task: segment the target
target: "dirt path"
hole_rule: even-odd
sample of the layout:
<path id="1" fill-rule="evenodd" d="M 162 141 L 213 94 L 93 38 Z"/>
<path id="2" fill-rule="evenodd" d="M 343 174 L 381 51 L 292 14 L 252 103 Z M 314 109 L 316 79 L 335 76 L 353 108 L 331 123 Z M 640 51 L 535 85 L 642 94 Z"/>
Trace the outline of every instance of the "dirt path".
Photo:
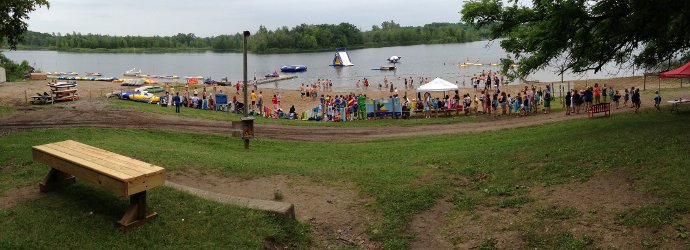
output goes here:
<path id="1" fill-rule="evenodd" d="M 107 108 L 105 103 L 101 101 L 82 101 L 77 103 L 54 107 L 24 108 L 11 115 L 0 117 L 0 135 L 16 130 L 40 128 L 64 128 L 85 127 L 108 128 L 130 128 L 153 129 L 231 135 L 231 122 L 197 119 L 151 113 L 133 110 L 116 110 Z M 548 115 L 538 114 L 526 117 L 487 117 L 484 121 L 435 125 L 364 127 L 343 128 L 339 127 L 293 126 L 270 124 L 255 124 L 255 134 L 257 138 L 263 138 L 305 141 L 364 140 L 418 136 L 443 135 L 462 133 L 471 133 L 532 126 L 575 119 L 586 119 L 586 114 L 566 116 L 562 113 L 553 113 Z M 619 109 L 611 113 L 628 112 L 631 109 Z"/>

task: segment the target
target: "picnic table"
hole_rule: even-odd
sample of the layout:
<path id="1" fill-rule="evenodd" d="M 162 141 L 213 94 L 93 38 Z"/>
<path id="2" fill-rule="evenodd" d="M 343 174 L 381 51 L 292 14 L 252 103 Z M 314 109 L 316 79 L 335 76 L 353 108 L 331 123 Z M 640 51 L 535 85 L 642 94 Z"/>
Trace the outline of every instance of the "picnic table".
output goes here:
<path id="1" fill-rule="evenodd" d="M 33 104 L 42 104 L 53 103 L 53 99 L 52 96 L 44 96 L 41 95 L 37 96 L 31 96 L 32 100 L 30 102 Z"/>
<path id="2" fill-rule="evenodd" d="M 684 99 L 680 99 L 678 100 L 674 100 L 666 101 L 672 105 L 671 108 L 671 112 L 676 111 L 677 113 L 678 109 L 679 104 L 688 103 L 690 102 L 690 100 Z"/>

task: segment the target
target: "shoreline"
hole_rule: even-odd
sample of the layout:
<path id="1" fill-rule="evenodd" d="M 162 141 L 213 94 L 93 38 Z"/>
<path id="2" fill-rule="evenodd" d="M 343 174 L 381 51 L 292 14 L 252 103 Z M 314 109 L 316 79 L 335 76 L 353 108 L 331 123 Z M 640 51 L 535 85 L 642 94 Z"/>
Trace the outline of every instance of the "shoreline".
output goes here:
<path id="1" fill-rule="evenodd" d="M 39 81 L 13 82 L 0 83 L 0 106 L 27 106 L 26 98 L 45 91 L 49 91 L 47 79 Z M 271 98 L 275 95 L 281 94 L 281 108 L 287 110 L 293 104 L 298 111 L 312 108 L 320 104 L 319 99 L 313 100 L 303 100 L 300 96 L 299 89 L 285 88 L 277 88 L 268 84 L 258 85 L 257 93 L 262 92 L 264 105 L 271 105 Z M 124 90 L 131 90 L 137 87 L 121 86 L 117 83 L 107 82 L 77 81 L 77 86 L 81 99 L 105 98 L 105 94 L 113 91 Z M 582 88 L 586 85 L 591 87 L 594 83 L 605 84 L 615 89 L 621 89 L 635 87 L 643 88 L 643 76 L 606 79 L 594 79 L 574 81 L 571 87 Z M 352 90 L 339 91 L 339 90 L 322 92 L 317 90 L 317 94 L 332 95 L 365 94 L 369 98 L 385 98 L 393 95 L 387 90 L 380 90 L 372 86 L 367 89 L 357 89 L 353 86 Z M 663 79 L 659 81 L 655 78 L 647 77 L 646 93 L 655 91 L 661 83 L 661 89 L 681 87 L 678 79 Z M 241 101 L 242 93 L 237 93 L 235 86 L 217 86 L 216 91 L 228 94 L 230 101 L 234 95 Z M 417 97 L 416 89 L 420 86 L 416 81 L 413 89 L 398 89 L 400 98 L 406 94 L 410 100 Z M 522 89 L 528 84 L 511 84 L 500 88 L 508 94 L 517 93 L 518 89 Z M 197 88 L 201 94 L 205 86 L 207 92 L 211 94 L 213 86 L 201 84 L 190 85 L 190 91 Z M 459 87 L 459 94 L 479 95 L 480 92 L 470 88 Z M 560 98 L 559 85 L 554 85 L 554 94 L 555 98 Z M 174 86 L 174 92 L 183 92 L 183 85 Z M 433 98 L 441 98 L 442 92 L 431 92 Z M 536 83 L 535 86 L 544 88 L 545 83 Z M 249 84 L 248 89 L 248 96 L 253 88 Z M 449 91 L 446 95 L 452 95 Z M 165 84 L 154 84 L 160 86 Z"/>

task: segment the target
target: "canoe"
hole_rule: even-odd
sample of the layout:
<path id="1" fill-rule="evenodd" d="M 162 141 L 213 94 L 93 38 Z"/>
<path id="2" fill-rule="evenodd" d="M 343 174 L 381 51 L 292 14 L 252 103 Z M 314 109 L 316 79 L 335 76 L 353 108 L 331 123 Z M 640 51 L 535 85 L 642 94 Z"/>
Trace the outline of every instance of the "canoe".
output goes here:
<path id="1" fill-rule="evenodd" d="M 77 95 L 69 95 L 71 96 L 57 97 L 53 99 L 56 101 L 69 101 L 79 99 L 79 96 Z"/>
<path id="2" fill-rule="evenodd" d="M 145 79 L 144 78 L 144 82 L 147 84 L 153 84 L 158 83 L 154 80 L 149 78 Z"/>
<path id="3" fill-rule="evenodd" d="M 160 101 L 160 97 L 152 95 L 153 94 L 143 93 L 138 93 L 130 96 L 130 99 L 137 102 L 156 103 L 157 103 Z"/>
<path id="4" fill-rule="evenodd" d="M 380 66 L 379 68 L 371 69 L 374 70 L 383 70 L 381 71 L 388 70 L 395 70 L 398 68 L 394 66 Z"/>
<path id="5" fill-rule="evenodd" d="M 54 93 L 59 94 L 69 94 L 77 92 L 77 89 L 66 89 L 62 90 L 58 90 L 52 92 Z"/>

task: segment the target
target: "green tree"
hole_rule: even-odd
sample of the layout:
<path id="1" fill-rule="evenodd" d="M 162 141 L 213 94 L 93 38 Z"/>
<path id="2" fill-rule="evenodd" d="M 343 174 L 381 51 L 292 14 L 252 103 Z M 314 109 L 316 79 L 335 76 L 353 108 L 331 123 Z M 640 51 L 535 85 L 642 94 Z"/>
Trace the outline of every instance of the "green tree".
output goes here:
<path id="1" fill-rule="evenodd" d="M 16 45 L 22 40 L 24 34 L 27 30 L 28 25 L 25 22 L 29 19 L 28 14 L 33 11 L 38 7 L 43 6 L 49 7 L 49 4 L 47 0 L 4 0 L 0 2 L 0 40 L 5 40 L 11 49 L 16 49 Z"/>
<path id="2" fill-rule="evenodd" d="M 465 3 L 461 11 L 463 21 L 481 27 L 488 27 L 491 39 L 505 38 L 499 44 L 509 53 L 509 57 L 503 60 L 503 70 L 514 76 L 521 77 L 551 64 L 556 64 L 574 72 L 599 71 L 608 63 L 614 63 L 620 66 L 631 64 L 644 67 L 656 67 L 660 63 L 683 54 L 687 55 L 690 50 L 690 34 L 687 30 L 690 25 L 690 1 L 666 0 L 572 0 L 550 1 L 533 0 L 532 7 L 518 5 L 517 0 L 509 0 L 505 7 L 502 0 L 471 0 Z M 510 65 L 516 62 L 520 65 L 512 71 Z"/>

